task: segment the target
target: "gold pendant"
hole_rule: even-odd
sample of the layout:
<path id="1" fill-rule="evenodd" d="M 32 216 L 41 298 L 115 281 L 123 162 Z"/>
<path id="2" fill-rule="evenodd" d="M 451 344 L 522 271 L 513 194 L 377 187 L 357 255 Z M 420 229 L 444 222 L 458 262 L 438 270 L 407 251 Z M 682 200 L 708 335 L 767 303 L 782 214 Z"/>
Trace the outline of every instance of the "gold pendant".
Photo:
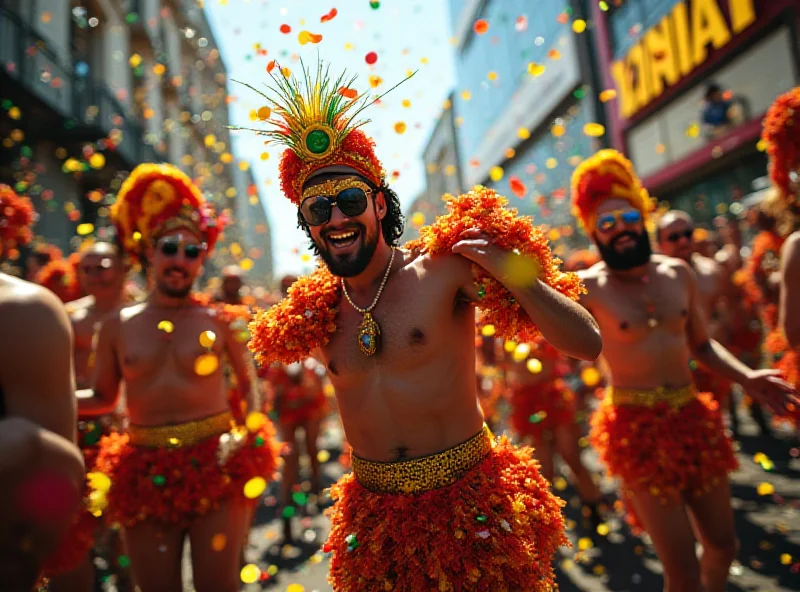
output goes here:
<path id="1" fill-rule="evenodd" d="M 369 356 L 373 355 L 378 351 L 380 344 L 380 340 L 381 330 L 379 325 L 368 311 L 366 312 L 359 327 L 358 338 L 358 343 L 360 351 L 365 355 Z"/>

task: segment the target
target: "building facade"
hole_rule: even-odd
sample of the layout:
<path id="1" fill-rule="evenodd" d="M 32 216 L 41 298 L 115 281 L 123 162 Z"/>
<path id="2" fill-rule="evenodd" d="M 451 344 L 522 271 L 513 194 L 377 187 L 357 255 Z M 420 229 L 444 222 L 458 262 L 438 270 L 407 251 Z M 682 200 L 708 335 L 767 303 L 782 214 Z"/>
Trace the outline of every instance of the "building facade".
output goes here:
<path id="1" fill-rule="evenodd" d="M 246 194 L 237 190 L 233 174 L 239 164 L 233 155 L 229 130 L 225 66 L 201 5 L 195 0 L 92 0 L 80 3 L 63 0 L 0 0 L 0 140 L 0 182 L 7 182 L 32 199 L 39 215 L 35 234 L 67 251 L 76 247 L 83 235 L 101 235 L 109 227 L 108 207 L 126 174 L 141 162 L 171 162 L 190 175 L 213 203 L 231 217 Z M 234 225 L 223 236 L 218 251 L 223 259 L 241 233 Z M 205 272 L 214 275 L 221 265 L 213 258 Z"/>
<path id="2" fill-rule="evenodd" d="M 570 178 L 577 163 L 605 145 L 602 129 L 604 115 L 597 99 L 591 55 L 591 31 L 573 32 L 573 22 L 587 18 L 586 2 L 539 2 L 534 5 L 524 0 L 467 0 L 463 2 L 451 0 L 451 17 L 457 51 L 457 88 L 453 100 L 459 160 L 465 188 L 484 183 L 510 198 L 512 206 L 559 230 L 557 236 L 571 242 L 578 239 L 568 203 Z M 485 20 L 489 30 L 481 34 L 473 24 Z M 588 124 L 601 128 L 601 133 L 585 134 Z"/>
<path id="3" fill-rule="evenodd" d="M 708 223 L 716 215 L 726 213 L 730 204 L 753 190 L 753 182 L 766 174 L 766 158 L 758 144 L 763 116 L 776 97 L 799 83 L 797 32 L 800 21 L 800 3 L 796 0 L 630 0 L 603 13 L 596 2 L 591 5 L 597 28 L 597 53 L 605 86 L 616 90 L 617 99 L 606 104 L 613 146 L 628 153 L 650 192 L 675 207 L 692 212 L 699 221 Z"/>

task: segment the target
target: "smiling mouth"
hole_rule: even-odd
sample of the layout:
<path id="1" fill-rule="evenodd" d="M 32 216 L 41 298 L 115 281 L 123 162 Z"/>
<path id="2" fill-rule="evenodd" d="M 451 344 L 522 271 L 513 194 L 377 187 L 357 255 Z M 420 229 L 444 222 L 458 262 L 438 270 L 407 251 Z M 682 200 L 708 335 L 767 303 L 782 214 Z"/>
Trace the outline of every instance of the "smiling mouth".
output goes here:
<path id="1" fill-rule="evenodd" d="M 357 240 L 360 235 L 360 231 L 356 230 L 346 230 L 348 231 L 334 232 L 329 233 L 326 238 L 331 245 L 336 248 L 342 248 L 350 246 Z"/>

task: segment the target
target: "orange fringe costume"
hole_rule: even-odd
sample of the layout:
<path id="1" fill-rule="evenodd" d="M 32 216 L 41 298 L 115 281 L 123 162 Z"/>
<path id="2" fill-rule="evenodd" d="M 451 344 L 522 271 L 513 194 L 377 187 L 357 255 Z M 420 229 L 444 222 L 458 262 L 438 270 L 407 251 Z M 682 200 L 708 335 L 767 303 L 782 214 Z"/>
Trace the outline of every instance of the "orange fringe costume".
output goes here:
<path id="1" fill-rule="evenodd" d="M 67 303 L 79 299 L 82 295 L 80 286 L 78 280 L 77 271 L 71 260 L 59 259 L 50 262 L 40 269 L 35 278 L 36 283 L 46 288 L 58 296 L 63 303 Z"/>
<path id="2" fill-rule="evenodd" d="M 180 424 L 153 427 L 130 425 L 126 434 L 114 433 L 102 438 L 93 473 L 105 476 L 95 481 L 106 483 L 104 488 L 94 487 L 94 504 L 111 521 L 130 527 L 144 520 L 162 526 L 186 527 L 196 518 L 216 508 L 224 501 L 247 504 L 256 503 L 245 496 L 244 485 L 255 477 L 271 479 L 277 467 L 279 449 L 272 424 L 263 416 L 253 423 L 248 416 L 246 429 L 235 420 L 235 410 Z M 213 249 L 222 225 L 196 185 L 180 170 L 170 165 L 145 164 L 136 168 L 122 185 L 112 212 L 118 235 L 129 254 L 136 259 L 141 259 L 146 248 L 167 231 L 179 228 L 186 229 L 203 241 L 209 253 Z M 247 340 L 246 308 L 221 305 L 213 307 L 218 318 L 230 325 L 236 339 Z M 207 298 L 195 295 L 189 301 L 196 306 L 210 306 Z"/>
<path id="3" fill-rule="evenodd" d="M 680 389 L 663 389 L 648 391 L 608 388 L 604 400 L 591 419 L 590 441 L 611 475 L 620 478 L 624 492 L 633 488 L 639 490 L 644 489 L 665 501 L 675 500 L 684 495 L 701 496 L 738 466 L 730 442 L 725 434 L 718 402 L 708 393 L 697 394 L 694 385 Z M 627 521 L 635 532 L 645 530 L 625 495 Z"/>
<path id="4" fill-rule="evenodd" d="M 603 401 L 591 418 L 590 440 L 611 475 L 621 479 L 623 491 L 643 488 L 665 501 L 684 495 L 700 495 L 737 466 L 730 443 L 725 435 L 718 404 L 709 393 L 697 394 L 693 385 L 679 389 L 659 389 L 648 391 L 608 388 Z M 598 204 L 609 198 L 624 199 L 646 216 L 650 208 L 650 199 L 628 160 L 616 150 L 602 150 L 578 166 L 572 177 L 572 196 L 575 212 L 587 230 L 595 228 L 595 211 Z M 635 530 L 643 527 L 628 503 L 627 518 Z"/>
<path id="5" fill-rule="evenodd" d="M 332 554 L 329 581 L 336 592 L 361 590 L 454 591 L 523 590 L 541 592 L 555 589 L 551 560 L 558 546 L 566 543 L 561 501 L 552 494 L 528 448 L 514 448 L 503 438 L 496 441 L 487 427 L 469 441 L 435 455 L 400 463 L 374 463 L 352 456 L 353 471 L 331 489 L 335 504 L 329 512 L 332 529 L 324 549 Z M 279 99 L 264 95 L 271 108 L 273 131 L 254 130 L 273 141 L 288 146 L 281 159 L 280 172 L 282 189 L 289 199 L 299 206 L 305 181 L 315 172 L 332 166 L 358 174 L 377 187 L 385 186 L 383 169 L 374 152 L 374 142 L 358 128 L 362 124 L 353 120 L 369 100 L 350 88 L 354 80 L 343 76 L 333 81 L 321 63 L 315 74 L 304 69 L 302 86 L 277 67 L 271 74 Z M 434 254 L 449 252 L 464 230 L 476 227 L 492 235 L 501 249 L 516 250 L 530 262 L 531 276 L 576 299 L 583 288 L 576 275 L 561 272 L 542 231 L 506 207 L 506 199 L 485 188 L 477 187 L 467 195 L 446 198 L 450 212 L 421 230 L 421 239 L 405 246 Z M 262 367 L 277 362 L 288 364 L 305 359 L 315 348 L 326 346 L 336 328 L 337 312 L 341 297 L 341 280 L 321 264 L 314 273 L 293 283 L 284 300 L 257 316 L 250 326 L 252 337 L 249 345 Z M 484 323 L 495 325 L 498 335 L 522 335 L 528 341 L 537 335 L 536 327 L 501 284 L 475 266 L 475 280 L 482 299 L 479 305 Z"/>
<path id="6" fill-rule="evenodd" d="M 28 198 L 19 196 L 10 186 L 0 183 L 0 262 L 4 259 L 14 259 L 18 254 L 17 247 L 29 243 L 33 238 L 33 234 L 30 228 L 36 220 L 36 213 L 32 204 Z"/>
<path id="7" fill-rule="evenodd" d="M 693 370 L 693 380 L 699 392 L 709 393 L 721 406 L 725 406 L 730 396 L 733 383 L 729 380 L 711 371 L 701 364 L 696 362 L 692 362 L 697 365 Z"/>
<path id="8" fill-rule="evenodd" d="M 272 388 L 280 388 L 283 394 L 276 402 L 273 409 L 276 415 L 274 419 L 280 424 L 288 426 L 302 425 L 315 418 L 320 418 L 325 415 L 327 408 L 327 399 L 320 384 L 311 377 L 307 379 L 304 375 L 309 372 L 306 368 L 302 368 L 296 381 L 283 365 L 271 365 L 262 374 Z M 309 391 L 313 389 L 312 396 L 309 396 Z"/>
<path id="9" fill-rule="evenodd" d="M 764 288 L 770 274 L 778 269 L 781 249 L 785 239 L 776 233 L 769 231 L 762 231 L 754 238 L 752 252 L 745 265 L 743 277 L 743 289 L 746 303 L 756 309 L 765 332 L 769 333 L 777 326 L 778 318 L 778 306 L 774 299 L 767 297 Z"/>

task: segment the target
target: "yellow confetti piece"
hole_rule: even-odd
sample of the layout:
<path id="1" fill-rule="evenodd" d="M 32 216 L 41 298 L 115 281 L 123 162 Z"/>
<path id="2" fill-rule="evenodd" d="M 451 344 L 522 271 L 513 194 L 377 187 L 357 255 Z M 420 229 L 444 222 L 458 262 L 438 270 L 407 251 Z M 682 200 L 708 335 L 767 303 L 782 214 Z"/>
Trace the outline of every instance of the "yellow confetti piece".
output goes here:
<path id="1" fill-rule="evenodd" d="M 593 544 L 591 539 L 587 537 L 583 537 L 578 540 L 578 549 L 581 551 L 585 551 L 593 547 Z"/>
<path id="2" fill-rule="evenodd" d="M 604 103 L 612 100 L 617 97 L 617 91 L 614 89 L 607 89 L 602 91 L 599 95 L 599 100 Z"/>
<path id="3" fill-rule="evenodd" d="M 792 562 L 792 557 L 789 553 L 785 553 L 780 555 L 780 561 L 782 565 L 790 565 Z"/>
<path id="4" fill-rule="evenodd" d="M 254 265 L 254 262 L 250 259 L 249 258 L 245 258 L 239 264 L 241 268 L 245 271 L 251 270 Z"/>
<path id="5" fill-rule="evenodd" d="M 94 491 L 91 491 L 88 496 L 88 501 L 87 508 L 89 512 L 96 516 L 101 515 L 103 510 L 107 507 L 107 492 L 98 490 Z"/>
<path id="6" fill-rule="evenodd" d="M 302 254 L 301 257 L 301 261 L 304 262 L 308 262 L 312 259 L 311 258 L 309 254 Z"/>
<path id="7" fill-rule="evenodd" d="M 202 333 L 199 338 L 199 342 L 202 347 L 209 348 L 213 346 L 216 340 L 216 334 L 212 331 L 209 330 Z"/>
<path id="8" fill-rule="evenodd" d="M 481 332 L 482 336 L 487 337 L 492 337 L 495 335 L 496 331 L 495 326 L 490 324 L 482 327 Z"/>
<path id="9" fill-rule="evenodd" d="M 504 169 L 499 166 L 493 166 L 489 172 L 490 179 L 495 182 L 499 181 L 503 178 L 504 174 Z"/>
<path id="10" fill-rule="evenodd" d="M 245 483 L 243 490 L 244 495 L 249 499 L 254 499 L 260 496 L 266 488 L 267 483 L 265 479 L 261 477 L 253 477 Z"/>
<path id="11" fill-rule="evenodd" d="M 130 56 L 129 60 L 129 64 L 132 68 L 136 68 L 140 65 L 142 61 L 142 57 L 137 53 L 135 53 Z"/>
<path id="12" fill-rule="evenodd" d="M 543 65 L 532 62 L 530 62 L 527 68 L 528 74 L 529 74 L 535 77 L 541 76 L 545 70 L 545 66 Z"/>
<path id="13" fill-rule="evenodd" d="M 600 373 L 596 368 L 592 367 L 586 367 L 581 372 L 581 378 L 585 385 L 589 387 L 595 386 L 599 383 L 601 378 Z"/>
<path id="14" fill-rule="evenodd" d="M 597 565 L 593 567 L 593 572 L 595 575 L 600 576 L 604 574 L 605 572 L 605 567 L 602 565 Z"/>
<path id="15" fill-rule="evenodd" d="M 516 342 L 509 340 L 504 342 L 504 350 L 506 353 L 510 353 L 516 350 L 517 344 Z"/>
<path id="16" fill-rule="evenodd" d="M 221 533 L 217 533 L 212 537 L 211 542 L 211 546 L 213 550 L 218 552 L 224 550 L 227 542 L 227 538 L 225 534 Z"/>
<path id="17" fill-rule="evenodd" d="M 249 162 L 245 161 L 240 161 L 238 165 L 239 169 L 242 171 L 246 171 L 250 168 Z"/>
<path id="18" fill-rule="evenodd" d="M 315 34 L 306 30 L 302 30 L 298 35 L 298 40 L 301 45 L 305 45 L 309 43 L 315 44 L 322 41 L 323 36 L 319 34 Z"/>
<path id="19" fill-rule="evenodd" d="M 537 374 L 541 372 L 543 368 L 542 362 L 538 359 L 534 358 L 530 358 L 527 362 L 526 366 L 528 371 L 533 374 Z"/>
<path id="20" fill-rule="evenodd" d="M 583 130 L 584 134 L 590 137 L 602 137 L 605 133 L 605 128 L 602 124 L 596 123 L 588 123 L 584 125 Z"/>
<path id="21" fill-rule="evenodd" d="M 763 496 L 767 496 L 773 494 L 775 490 L 773 484 L 766 482 L 762 482 L 757 487 L 757 491 L 758 495 Z"/>
<path id="22" fill-rule="evenodd" d="M 566 128 L 562 125 L 560 124 L 556 124 L 552 126 L 551 130 L 551 134 L 555 137 L 560 137 L 564 136 L 566 132 Z"/>
<path id="23" fill-rule="evenodd" d="M 273 564 L 268 567 L 267 572 L 270 576 L 275 576 L 278 572 L 278 567 Z"/>
<path id="24" fill-rule="evenodd" d="M 251 584 L 257 582 L 260 576 L 260 569 L 256 565 L 252 564 L 248 564 L 243 567 L 240 572 L 240 578 L 243 583 L 247 584 Z"/>
<path id="25" fill-rule="evenodd" d="M 383 80 L 382 78 L 376 75 L 371 75 L 368 80 L 371 87 L 372 88 L 377 88 L 381 83 L 382 85 Z"/>
<path id="26" fill-rule="evenodd" d="M 398 122 L 394 124 L 394 131 L 398 134 L 402 134 L 406 131 L 407 127 L 407 125 L 403 122 Z"/>
<path id="27" fill-rule="evenodd" d="M 294 583 L 296 584 L 291 584 L 287 587 L 286 592 L 305 592 L 305 590 L 304 586 Z"/>
<path id="28" fill-rule="evenodd" d="M 106 157 L 101 153 L 97 152 L 92 154 L 89 159 L 89 163 L 91 167 L 97 170 L 101 169 L 105 166 L 106 162 Z"/>
<path id="29" fill-rule="evenodd" d="M 686 132 L 686 136 L 692 138 L 697 138 L 700 133 L 700 127 L 697 123 L 693 123 L 687 128 Z"/>
<path id="30" fill-rule="evenodd" d="M 421 212 L 415 212 L 411 217 L 411 223 L 414 228 L 418 228 L 424 225 L 425 221 L 425 215 Z"/>
<path id="31" fill-rule="evenodd" d="M 263 161 L 267 160 L 270 158 L 270 154 L 267 152 L 262 152 L 260 155 L 260 159 Z"/>
<path id="32" fill-rule="evenodd" d="M 200 376 L 209 376 L 217 370 L 219 366 L 219 359 L 217 355 L 212 353 L 208 353 L 200 356 L 195 360 L 194 369 L 195 373 Z"/>
<path id="33" fill-rule="evenodd" d="M 567 487 L 567 480 L 560 476 L 558 476 L 553 480 L 553 485 L 556 490 L 561 491 L 565 490 Z"/>
<path id="34" fill-rule="evenodd" d="M 602 523 L 597 526 L 597 533 L 602 536 L 606 536 L 609 534 L 610 530 L 608 525 L 604 523 Z"/>
<path id="35" fill-rule="evenodd" d="M 493 71 L 490 71 L 487 75 L 488 80 L 493 81 L 497 80 L 498 76 L 497 72 Z"/>
<path id="36" fill-rule="evenodd" d="M 469 101 L 471 98 L 471 94 L 469 91 L 465 90 L 463 92 L 462 90 L 461 96 L 462 100 L 467 101 Z"/>
<path id="37" fill-rule="evenodd" d="M 401 103 L 402 107 L 406 108 L 410 108 L 412 104 L 410 100 L 406 99 L 403 99 Z"/>
<path id="38" fill-rule="evenodd" d="M 245 419 L 245 424 L 247 428 L 250 432 L 256 432 L 266 423 L 267 419 L 263 413 L 255 411 L 250 411 L 247 415 Z"/>
<path id="39" fill-rule="evenodd" d="M 153 66 L 152 70 L 154 74 L 158 76 L 162 76 L 166 71 L 166 67 L 164 64 L 158 63 Z"/>
<path id="40" fill-rule="evenodd" d="M 529 287 L 533 285 L 538 278 L 541 271 L 541 265 L 535 257 L 511 253 L 505 257 L 503 266 L 505 274 L 507 285 L 518 287 Z"/>
<path id="41" fill-rule="evenodd" d="M 174 327 L 173 323 L 167 320 L 163 320 L 158 323 L 157 328 L 162 331 L 168 334 L 172 333 L 174 331 Z"/>
<path id="42" fill-rule="evenodd" d="M 94 225 L 90 223 L 82 223 L 77 226 L 76 231 L 78 235 L 84 236 L 90 234 L 94 231 Z"/>
<path id="43" fill-rule="evenodd" d="M 767 142 L 766 142 L 762 139 L 757 142 L 756 146 L 758 151 L 763 152 L 765 152 L 767 148 Z"/>
<path id="44" fill-rule="evenodd" d="M 99 472 L 91 472 L 87 474 L 90 489 L 103 492 L 109 492 L 111 485 L 111 479 L 106 475 Z"/>
<path id="45" fill-rule="evenodd" d="M 664 154 L 666 151 L 666 147 L 665 145 L 660 143 L 655 146 L 655 150 L 657 154 Z"/>
<path id="46" fill-rule="evenodd" d="M 517 131 L 517 137 L 523 140 L 526 140 L 530 138 L 530 131 L 525 128 L 520 128 Z"/>
<path id="47" fill-rule="evenodd" d="M 584 32 L 587 28 L 587 24 L 585 20 L 581 19 L 576 19 L 578 20 L 573 21 L 572 28 L 574 32 L 579 34 Z"/>
<path id="48" fill-rule="evenodd" d="M 329 461 L 331 457 L 329 451 L 325 450 L 320 450 L 317 454 L 317 459 L 319 463 L 325 463 Z"/>
<path id="49" fill-rule="evenodd" d="M 20 119 L 22 114 L 20 109 L 16 106 L 14 106 L 9 109 L 8 114 L 11 119 L 18 120 Z"/>
<path id="50" fill-rule="evenodd" d="M 558 165 L 558 161 L 555 157 L 551 157 L 547 159 L 545 164 L 548 169 L 553 169 L 557 167 Z"/>
<path id="51" fill-rule="evenodd" d="M 513 358 L 515 362 L 520 362 L 526 359 L 529 355 L 531 351 L 530 345 L 526 343 L 523 343 L 518 345 L 513 353 Z"/>

